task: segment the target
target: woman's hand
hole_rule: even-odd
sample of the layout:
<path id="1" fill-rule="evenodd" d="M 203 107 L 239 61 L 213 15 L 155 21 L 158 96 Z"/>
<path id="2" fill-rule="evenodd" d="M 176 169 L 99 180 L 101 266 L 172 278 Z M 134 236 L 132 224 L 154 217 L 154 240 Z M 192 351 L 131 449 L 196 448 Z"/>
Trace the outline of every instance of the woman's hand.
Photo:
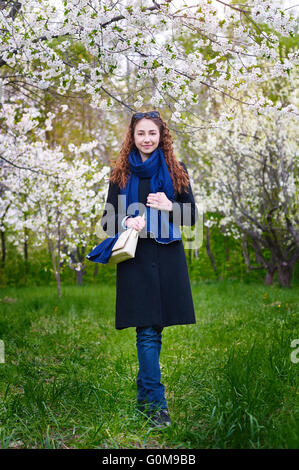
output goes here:
<path id="1" fill-rule="evenodd" d="M 146 205 L 152 208 L 157 208 L 155 209 L 161 210 L 172 211 L 173 209 L 173 205 L 172 201 L 169 200 L 164 192 L 158 192 L 156 193 L 149 193 L 147 199 L 147 203 Z"/>
<path id="2" fill-rule="evenodd" d="M 129 228 L 133 227 L 134 229 L 138 231 L 138 232 L 144 228 L 146 223 L 145 222 L 144 217 L 140 216 L 135 216 L 137 217 L 131 217 L 126 219 L 124 223 Z"/>

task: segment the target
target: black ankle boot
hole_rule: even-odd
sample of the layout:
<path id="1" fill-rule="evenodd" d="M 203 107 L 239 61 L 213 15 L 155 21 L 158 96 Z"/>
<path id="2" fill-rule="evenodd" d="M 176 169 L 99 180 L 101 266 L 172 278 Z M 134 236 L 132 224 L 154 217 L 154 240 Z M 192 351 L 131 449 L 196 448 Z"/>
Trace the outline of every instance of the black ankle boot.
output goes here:
<path id="1" fill-rule="evenodd" d="M 169 414 L 168 409 L 163 409 L 155 411 L 149 412 L 146 414 L 149 416 L 150 420 L 150 424 L 157 428 L 163 428 L 171 425 L 171 422 Z"/>

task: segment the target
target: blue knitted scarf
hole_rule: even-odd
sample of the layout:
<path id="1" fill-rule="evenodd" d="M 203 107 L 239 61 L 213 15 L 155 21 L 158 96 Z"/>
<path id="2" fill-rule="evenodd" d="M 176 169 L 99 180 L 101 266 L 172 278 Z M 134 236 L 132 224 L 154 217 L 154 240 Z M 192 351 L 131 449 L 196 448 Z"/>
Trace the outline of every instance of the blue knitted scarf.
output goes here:
<path id="1" fill-rule="evenodd" d="M 159 145 L 146 161 L 142 162 L 139 151 L 135 146 L 129 155 L 130 174 L 125 188 L 120 189 L 120 194 L 126 196 L 125 198 L 121 197 L 121 203 L 127 207 L 122 207 L 122 212 L 134 217 L 139 215 L 138 200 L 139 177 L 150 178 L 150 189 L 151 193 L 164 192 L 169 200 L 174 201 L 174 193 L 172 179 L 171 179 L 162 148 Z M 181 240 L 181 235 L 180 228 L 176 225 L 168 221 L 168 212 L 159 210 L 146 206 L 146 232 L 152 232 L 156 241 L 163 244 L 170 243 L 177 240 Z M 121 232 L 119 232 L 114 237 L 110 237 L 106 239 L 91 251 L 86 257 L 91 261 L 106 264 L 109 260 L 112 249 L 118 238 Z"/>

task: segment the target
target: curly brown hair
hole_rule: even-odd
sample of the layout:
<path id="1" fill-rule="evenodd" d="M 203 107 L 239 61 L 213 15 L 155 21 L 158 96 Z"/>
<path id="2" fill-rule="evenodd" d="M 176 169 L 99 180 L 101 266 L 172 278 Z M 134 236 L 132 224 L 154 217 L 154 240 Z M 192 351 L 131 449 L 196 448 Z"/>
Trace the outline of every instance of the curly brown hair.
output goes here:
<path id="1" fill-rule="evenodd" d="M 174 192 L 180 193 L 187 189 L 189 184 L 189 177 L 182 165 L 181 166 L 174 154 L 173 147 L 173 140 L 166 123 L 159 117 L 156 118 L 145 116 L 146 119 L 150 119 L 158 126 L 160 133 L 160 139 L 159 144 L 164 152 L 165 159 L 173 184 Z M 133 115 L 130 122 L 129 127 L 120 151 L 119 157 L 111 173 L 110 181 L 116 184 L 121 188 L 125 188 L 130 172 L 129 161 L 128 157 L 131 150 L 135 147 L 134 134 L 135 127 L 138 121 Z"/>

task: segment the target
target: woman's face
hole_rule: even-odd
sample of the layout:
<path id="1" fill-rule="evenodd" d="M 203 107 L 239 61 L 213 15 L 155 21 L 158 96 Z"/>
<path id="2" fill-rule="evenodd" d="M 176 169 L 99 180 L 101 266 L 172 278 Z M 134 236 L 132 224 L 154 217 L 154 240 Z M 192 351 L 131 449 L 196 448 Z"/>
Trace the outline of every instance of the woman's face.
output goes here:
<path id="1" fill-rule="evenodd" d="M 135 144 L 139 151 L 143 162 L 150 156 L 150 154 L 159 146 L 160 134 L 159 127 L 150 119 L 142 118 L 137 123 L 135 127 L 134 134 L 134 140 Z"/>

